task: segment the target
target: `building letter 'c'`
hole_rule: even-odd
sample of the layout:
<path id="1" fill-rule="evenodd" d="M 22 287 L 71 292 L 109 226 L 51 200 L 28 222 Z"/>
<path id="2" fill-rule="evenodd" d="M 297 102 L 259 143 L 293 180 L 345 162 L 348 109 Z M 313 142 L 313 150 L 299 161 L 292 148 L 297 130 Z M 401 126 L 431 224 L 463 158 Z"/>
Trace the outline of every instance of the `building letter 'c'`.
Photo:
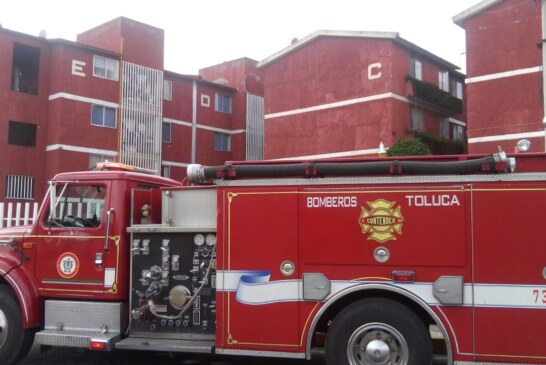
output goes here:
<path id="1" fill-rule="evenodd" d="M 368 79 L 370 80 L 377 79 L 381 78 L 382 74 L 382 72 L 380 71 L 382 67 L 381 63 L 373 63 L 368 66 Z"/>

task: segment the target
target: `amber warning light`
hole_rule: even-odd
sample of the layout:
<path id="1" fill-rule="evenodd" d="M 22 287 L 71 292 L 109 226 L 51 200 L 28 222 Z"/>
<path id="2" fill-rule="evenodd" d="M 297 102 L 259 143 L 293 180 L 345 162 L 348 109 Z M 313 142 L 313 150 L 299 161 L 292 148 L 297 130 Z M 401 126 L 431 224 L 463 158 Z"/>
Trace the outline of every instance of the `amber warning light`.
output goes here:
<path id="1" fill-rule="evenodd" d="M 114 170 L 123 171 L 136 172 L 154 175 L 156 171 L 148 169 L 137 167 L 130 165 L 119 163 L 105 161 L 107 162 L 100 162 L 96 164 L 96 168 L 99 170 Z"/>

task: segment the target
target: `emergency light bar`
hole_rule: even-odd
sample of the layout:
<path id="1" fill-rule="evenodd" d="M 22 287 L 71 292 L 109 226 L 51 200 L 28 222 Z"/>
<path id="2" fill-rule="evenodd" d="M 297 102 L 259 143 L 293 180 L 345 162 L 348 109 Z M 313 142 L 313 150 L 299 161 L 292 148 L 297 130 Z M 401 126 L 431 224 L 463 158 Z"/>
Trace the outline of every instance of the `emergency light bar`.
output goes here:
<path id="1" fill-rule="evenodd" d="M 96 168 L 100 170 L 108 170 L 125 171 L 143 173 L 153 175 L 157 175 L 156 171 L 148 169 L 142 168 L 137 167 L 125 164 L 113 162 L 100 162 L 96 164 Z"/>

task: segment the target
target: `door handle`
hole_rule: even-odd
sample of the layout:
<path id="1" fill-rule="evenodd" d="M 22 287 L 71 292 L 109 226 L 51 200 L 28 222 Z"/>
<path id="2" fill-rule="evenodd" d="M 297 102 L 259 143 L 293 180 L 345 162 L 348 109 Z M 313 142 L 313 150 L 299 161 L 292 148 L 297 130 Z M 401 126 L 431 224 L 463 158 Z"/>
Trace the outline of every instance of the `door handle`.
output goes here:
<path id="1" fill-rule="evenodd" d="M 104 245 L 104 250 L 108 250 L 108 245 L 110 226 L 110 220 L 111 216 L 114 212 L 114 208 L 110 208 L 107 212 L 106 231 L 106 233 Z"/>

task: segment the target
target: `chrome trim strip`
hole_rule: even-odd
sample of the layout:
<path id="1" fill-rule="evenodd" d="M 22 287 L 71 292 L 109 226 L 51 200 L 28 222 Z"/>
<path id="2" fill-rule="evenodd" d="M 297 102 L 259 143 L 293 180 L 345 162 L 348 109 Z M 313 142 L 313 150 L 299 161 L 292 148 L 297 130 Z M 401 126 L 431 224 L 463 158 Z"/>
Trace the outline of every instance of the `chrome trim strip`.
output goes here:
<path id="1" fill-rule="evenodd" d="M 215 352 L 218 354 L 225 355 L 253 356 L 263 357 L 282 358 L 306 359 L 305 353 L 280 352 L 270 351 L 245 350 L 229 349 L 219 349 L 217 348 Z"/>

